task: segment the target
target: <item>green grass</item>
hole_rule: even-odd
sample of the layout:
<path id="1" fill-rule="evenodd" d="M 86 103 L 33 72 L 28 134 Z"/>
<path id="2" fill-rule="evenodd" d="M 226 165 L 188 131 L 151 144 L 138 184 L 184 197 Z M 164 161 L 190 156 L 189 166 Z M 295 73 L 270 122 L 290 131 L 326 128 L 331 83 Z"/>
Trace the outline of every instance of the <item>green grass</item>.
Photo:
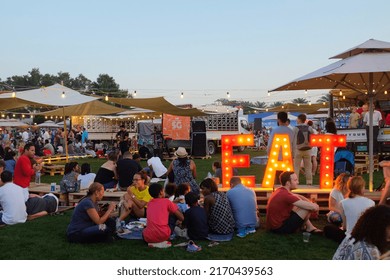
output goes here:
<path id="1" fill-rule="evenodd" d="M 160 249 L 148 248 L 143 241 L 135 240 L 118 240 L 109 244 L 72 244 L 67 242 L 65 232 L 73 211 L 66 211 L 63 215 L 47 216 L 21 224 L 0 228 L 0 259 L 7 260 L 20 260 L 24 259 L 39 260 L 90 260 L 109 259 L 122 260 L 137 259 L 158 260 L 162 259 L 166 260 L 170 259 L 187 260 L 193 259 L 206 260 L 241 259 L 264 260 L 324 260 L 331 259 L 338 245 L 322 236 L 312 236 L 309 243 L 303 243 L 301 233 L 283 236 L 272 234 L 264 230 L 264 216 L 261 217 L 261 228 L 257 232 L 242 239 L 235 236 L 231 242 L 222 243 L 214 247 L 208 247 L 209 242 L 205 241 L 199 242 L 203 250 L 196 253 L 188 253 L 181 247 L 173 247 L 166 249 Z M 212 161 L 220 159 L 218 155 L 210 159 L 196 159 L 198 174 L 197 181 L 201 181 L 211 169 Z M 238 172 L 243 175 L 256 175 L 256 182 L 261 183 L 264 166 L 254 165 L 247 169 L 242 169 Z M 103 159 L 83 159 L 78 161 L 80 164 L 86 161 L 90 162 L 94 173 L 104 161 Z M 62 176 L 42 176 L 42 181 L 48 183 L 56 181 L 58 183 Z M 319 220 L 313 222 L 321 229 L 326 223 L 324 216 L 320 216 Z M 384 175 L 377 171 L 375 180 L 380 183 Z M 252 156 L 263 155 L 263 152 L 251 151 L 245 151 Z M 176 239 L 173 244 L 183 242 L 183 239 Z M 318 174 L 313 182 L 318 183 Z M 165 161 L 167 167 L 170 161 Z M 144 167 L 145 162 L 141 162 Z"/>

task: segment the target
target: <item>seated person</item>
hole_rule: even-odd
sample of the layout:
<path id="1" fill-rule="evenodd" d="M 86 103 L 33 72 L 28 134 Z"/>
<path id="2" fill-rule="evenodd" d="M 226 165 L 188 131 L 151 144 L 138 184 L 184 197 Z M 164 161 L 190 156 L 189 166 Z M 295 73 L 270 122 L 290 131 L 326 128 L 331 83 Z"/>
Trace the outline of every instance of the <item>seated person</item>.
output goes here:
<path id="1" fill-rule="evenodd" d="M 27 219 L 27 215 L 25 201 L 24 192 L 22 188 L 12 182 L 12 176 L 11 172 L 7 171 L 3 171 L 0 176 L 1 179 L 0 184 L 0 204 L 3 210 L 0 214 L 0 225 L 5 225 L 3 224 L 11 225 L 19 223 L 24 223 Z M 0 162 L 1 172 L 4 167 L 4 163 L 1 159 Z"/>
<path id="2" fill-rule="evenodd" d="M 347 183 L 350 177 L 350 175 L 345 173 L 341 173 L 336 179 L 334 183 L 334 186 L 329 196 L 329 201 L 328 203 L 330 212 L 327 215 L 328 222 L 337 226 L 340 227 L 342 223 L 342 219 L 341 215 L 340 204 L 341 201 L 346 198 L 347 192 L 348 192 Z"/>
<path id="3" fill-rule="evenodd" d="M 119 157 L 119 151 L 116 150 L 112 151 L 108 154 L 108 159 L 99 169 L 94 180 L 94 182 L 96 182 L 100 183 L 104 186 L 105 190 L 108 189 L 112 189 L 116 186 L 117 182 L 117 176 L 116 163 Z"/>
<path id="4" fill-rule="evenodd" d="M 5 160 L 5 168 L 4 170 L 10 171 L 12 174 L 13 176 L 15 170 L 16 162 L 15 158 L 16 154 L 13 150 L 10 149 L 5 152 L 4 162 Z"/>
<path id="5" fill-rule="evenodd" d="M 47 215 L 51 213 L 55 213 L 58 209 L 59 200 L 58 199 L 54 194 L 50 193 L 41 197 L 41 196 L 33 194 L 30 194 L 30 196 L 26 203 L 26 210 L 28 215 L 27 219 L 30 220 Z"/>
<path id="6" fill-rule="evenodd" d="M 381 197 L 379 203 L 380 204 L 389 204 L 390 202 L 390 161 L 381 161 L 379 164 L 380 167 L 383 167 L 383 173 L 384 177 L 385 185 L 382 191 Z M 390 116 L 390 113 L 387 115 Z"/>
<path id="7" fill-rule="evenodd" d="M 164 192 L 165 190 L 165 197 L 169 199 L 170 201 L 174 201 L 176 191 L 177 187 L 176 184 L 172 183 L 168 183 L 165 187 Z"/>
<path id="8" fill-rule="evenodd" d="M 142 218 L 146 217 L 146 209 L 149 202 L 152 198 L 150 195 L 148 189 L 150 188 L 145 183 L 147 179 L 147 174 L 139 172 L 134 175 L 133 180 L 133 185 L 128 188 L 126 193 L 121 200 L 121 204 L 120 215 L 118 219 L 117 226 L 119 226 L 121 221 L 123 221 L 131 214 L 138 218 Z"/>
<path id="9" fill-rule="evenodd" d="M 206 239 L 208 235 L 208 230 L 207 215 L 205 209 L 199 206 L 198 201 L 199 196 L 194 193 L 190 192 L 185 195 L 185 200 L 190 208 L 184 213 L 184 219 L 183 224 L 187 229 L 187 234 L 189 239 L 193 240 L 197 240 Z"/>
<path id="10" fill-rule="evenodd" d="M 287 234 L 294 233 L 302 228 L 311 233 L 323 233 L 311 223 L 309 219 L 311 212 L 317 212 L 319 208 L 318 204 L 312 203 L 306 198 L 300 195 L 292 193 L 291 191 L 297 188 L 298 182 L 297 176 L 294 172 L 286 171 L 280 174 L 279 179 L 282 187 L 277 188 L 271 195 L 268 201 L 266 209 L 266 228 L 274 233 L 283 234 Z"/>
<path id="11" fill-rule="evenodd" d="M 80 189 L 88 189 L 91 184 L 93 183 L 96 176 L 96 174 L 95 173 L 91 173 L 91 168 L 89 163 L 83 163 L 81 166 L 81 172 L 78 176 L 77 179 L 80 183 Z"/>
<path id="12" fill-rule="evenodd" d="M 110 218 L 110 214 L 114 211 L 116 204 L 115 202 L 111 202 L 106 212 L 102 213 L 99 211 L 98 202 L 101 201 L 104 195 L 104 186 L 96 182 L 91 184 L 88 190 L 86 197 L 79 202 L 74 211 L 69 225 L 68 226 L 66 234 L 69 242 L 87 243 L 96 242 L 108 242 L 113 241 L 113 235 L 115 232 L 115 223 L 114 219 Z"/>
<path id="13" fill-rule="evenodd" d="M 172 233 L 170 228 L 168 224 L 168 220 L 169 214 L 174 214 L 178 220 L 183 221 L 184 219 L 183 214 L 179 210 L 176 204 L 170 201 L 166 198 L 164 198 L 164 193 L 163 186 L 157 183 L 153 183 L 149 188 L 148 193 L 153 197 L 148 204 L 147 213 L 147 226 L 143 232 L 143 236 L 144 240 L 148 243 L 162 243 L 171 244 L 167 241 Z M 149 246 L 154 246 L 154 244 L 149 244 Z"/>
<path id="14" fill-rule="evenodd" d="M 259 220 L 257 214 L 257 202 L 256 195 L 253 189 L 248 188 L 241 183 L 241 179 L 238 177 L 231 177 L 230 183 L 231 189 L 227 192 L 227 196 L 232 209 L 235 222 L 238 233 L 237 236 L 244 237 L 248 234 L 257 232 L 255 229 L 259 227 Z"/>
<path id="15" fill-rule="evenodd" d="M 73 192 L 80 188 L 79 181 L 78 183 L 79 166 L 77 162 L 70 162 L 65 164 L 65 168 L 63 177 L 61 181 L 60 182 L 60 192 L 63 193 Z"/>
<path id="16" fill-rule="evenodd" d="M 126 191 L 128 187 L 132 185 L 134 174 L 142 170 L 142 168 L 139 162 L 139 161 L 132 159 L 132 155 L 129 151 L 125 151 L 122 157 L 122 159 L 117 160 L 116 169 L 118 177 L 118 188 L 122 191 Z"/>
<path id="17" fill-rule="evenodd" d="M 73 155 L 77 152 L 75 152 L 75 148 L 72 141 L 70 139 L 68 142 L 68 153 L 69 155 Z"/>
<path id="18" fill-rule="evenodd" d="M 179 209 L 183 214 L 188 208 L 188 206 L 186 202 L 185 201 L 185 195 L 191 191 L 191 188 L 189 184 L 187 183 L 183 183 L 178 186 L 177 187 L 175 194 L 175 197 L 173 202 L 177 204 L 179 208 Z"/>
<path id="19" fill-rule="evenodd" d="M 222 184 L 222 172 L 221 163 L 219 161 L 215 161 L 212 166 L 212 170 L 214 173 L 214 177 L 220 178 L 219 179 L 219 183 Z M 237 168 L 233 168 L 233 176 L 238 176 L 238 172 Z"/>
<path id="20" fill-rule="evenodd" d="M 218 191 L 218 188 L 216 184 L 211 178 L 207 178 L 201 182 L 200 187 L 202 193 L 204 197 L 204 208 L 208 217 L 209 233 L 220 235 L 227 235 L 231 236 L 229 239 L 233 237 L 235 223 L 232 210 L 230 204 L 226 195 L 224 192 Z"/>
<path id="21" fill-rule="evenodd" d="M 160 158 L 161 157 L 155 156 L 157 155 L 152 156 L 149 154 L 148 156 L 147 165 L 149 169 L 149 175 L 151 178 L 155 177 L 165 179 L 166 177 L 167 169 L 162 162 Z"/>
<path id="22" fill-rule="evenodd" d="M 47 138 L 45 141 L 45 145 L 43 146 L 43 150 L 47 150 L 50 151 L 50 155 L 54 155 L 55 154 L 55 150 L 53 146 L 49 141 Z"/>

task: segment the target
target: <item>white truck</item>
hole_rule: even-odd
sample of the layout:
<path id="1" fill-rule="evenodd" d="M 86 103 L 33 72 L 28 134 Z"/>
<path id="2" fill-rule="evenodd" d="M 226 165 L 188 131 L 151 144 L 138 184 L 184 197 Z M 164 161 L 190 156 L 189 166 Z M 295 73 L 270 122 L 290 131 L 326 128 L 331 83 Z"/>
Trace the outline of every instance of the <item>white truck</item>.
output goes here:
<path id="1" fill-rule="evenodd" d="M 247 117 L 243 114 L 243 110 L 226 106 L 218 105 L 212 106 L 206 106 L 198 108 L 203 111 L 210 114 L 210 115 L 203 117 L 197 117 L 193 120 L 204 120 L 206 124 L 206 138 L 209 156 L 215 154 L 221 146 L 221 135 L 238 134 L 246 134 L 250 133 L 250 129 Z M 246 147 L 241 146 L 237 148 L 242 152 Z"/>

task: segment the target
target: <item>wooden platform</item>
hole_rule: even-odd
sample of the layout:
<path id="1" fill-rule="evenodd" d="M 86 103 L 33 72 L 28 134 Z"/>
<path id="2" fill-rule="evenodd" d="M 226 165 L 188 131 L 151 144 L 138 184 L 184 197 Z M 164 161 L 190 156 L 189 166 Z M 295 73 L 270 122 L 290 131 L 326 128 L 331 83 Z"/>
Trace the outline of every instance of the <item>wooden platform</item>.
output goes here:
<path id="1" fill-rule="evenodd" d="M 122 191 L 108 192 L 106 190 L 102 199 L 99 203 L 108 203 L 114 201 L 119 202 L 121 198 L 126 192 Z M 68 193 L 69 205 L 74 205 L 77 203 L 86 195 L 87 191 L 85 190 L 81 190 L 80 192 L 74 193 Z"/>
<path id="2" fill-rule="evenodd" d="M 59 155 L 55 155 L 42 157 L 44 163 L 47 164 L 58 163 L 62 163 L 66 162 L 66 155 L 62 154 L 57 154 Z M 90 155 L 68 155 L 68 159 L 70 160 L 82 158 L 92 158 L 92 156 Z"/>
<path id="3" fill-rule="evenodd" d="M 62 175 L 64 175 L 65 166 L 63 165 L 55 165 L 47 164 L 49 165 L 44 165 L 42 168 L 42 172 L 51 175 L 49 176 L 53 176 L 57 174 Z"/>
<path id="4" fill-rule="evenodd" d="M 319 205 L 321 213 L 327 213 L 329 210 L 328 205 L 329 195 L 332 189 L 320 189 L 319 186 L 306 186 L 302 185 L 297 189 L 291 192 L 296 193 L 306 197 L 312 201 L 314 201 Z M 254 189 L 256 195 L 258 208 L 261 213 L 265 213 L 265 211 L 268 200 L 272 193 L 273 189 L 271 188 L 263 188 L 259 186 Z M 381 192 L 369 192 L 367 189 L 365 192 L 365 196 L 375 201 L 376 204 L 380 201 Z M 225 192 L 229 190 L 229 188 L 219 188 L 219 190 Z"/>
<path id="5" fill-rule="evenodd" d="M 360 175 L 368 173 L 370 161 L 369 159 L 369 155 L 366 153 L 356 153 L 355 155 L 355 159 L 354 174 L 356 175 Z M 374 171 L 379 171 L 379 155 L 373 155 L 373 159 Z"/>

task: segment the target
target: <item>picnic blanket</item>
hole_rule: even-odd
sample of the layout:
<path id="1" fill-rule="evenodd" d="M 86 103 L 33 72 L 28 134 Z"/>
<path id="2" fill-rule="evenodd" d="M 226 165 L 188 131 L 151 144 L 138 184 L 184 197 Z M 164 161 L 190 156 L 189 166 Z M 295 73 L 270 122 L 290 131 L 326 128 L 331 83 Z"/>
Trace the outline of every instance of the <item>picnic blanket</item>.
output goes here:
<path id="1" fill-rule="evenodd" d="M 146 225 L 146 221 L 141 220 L 139 221 L 132 221 L 125 225 L 125 228 L 124 228 L 122 233 L 117 233 L 118 237 L 125 239 L 136 240 L 143 240 L 142 233 Z"/>

